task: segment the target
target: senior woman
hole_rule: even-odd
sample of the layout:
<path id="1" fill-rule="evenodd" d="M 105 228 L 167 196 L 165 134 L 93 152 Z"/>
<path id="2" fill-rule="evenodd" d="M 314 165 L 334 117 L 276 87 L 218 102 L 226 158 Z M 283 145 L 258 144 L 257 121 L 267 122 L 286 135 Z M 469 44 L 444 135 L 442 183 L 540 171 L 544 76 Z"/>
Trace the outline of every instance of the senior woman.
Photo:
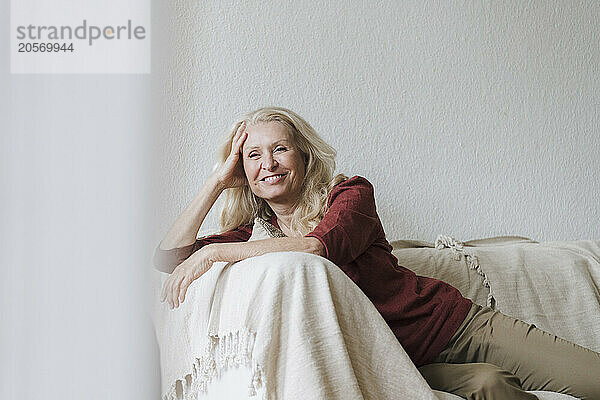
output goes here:
<path id="1" fill-rule="evenodd" d="M 558 338 L 523 322 L 478 305 L 463 297 L 457 289 L 441 281 L 416 275 L 408 269 L 397 264 L 376 211 L 373 186 L 363 177 L 333 176 L 335 151 L 321 139 L 307 122 L 292 111 L 282 108 L 262 108 L 248 114 L 235 125 L 223 150 L 220 166 L 209 178 L 201 190 L 175 222 L 156 250 L 155 265 L 171 275 L 163 287 L 162 300 L 175 307 L 185 300 L 187 288 L 217 261 L 233 262 L 271 252 L 298 251 L 319 255 L 335 263 L 372 301 L 408 354 L 433 389 L 450 392 L 469 399 L 536 399 L 527 390 L 547 390 L 570 394 L 583 399 L 600 399 L 600 354 Z M 227 198 L 221 215 L 222 233 L 197 239 L 199 228 L 214 203 L 224 190 Z M 258 217 L 280 229 L 286 237 L 251 241 L 252 223 Z"/>

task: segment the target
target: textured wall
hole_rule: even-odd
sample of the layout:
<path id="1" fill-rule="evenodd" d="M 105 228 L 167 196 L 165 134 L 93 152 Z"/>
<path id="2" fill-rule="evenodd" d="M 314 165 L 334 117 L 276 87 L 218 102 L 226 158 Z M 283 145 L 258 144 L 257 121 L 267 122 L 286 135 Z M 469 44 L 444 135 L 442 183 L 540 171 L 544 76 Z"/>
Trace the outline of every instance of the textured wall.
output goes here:
<path id="1" fill-rule="evenodd" d="M 157 241 L 210 173 L 216 145 L 236 114 L 265 105 L 280 105 L 293 109 L 306 118 L 320 134 L 338 150 L 338 170 L 348 175 L 362 174 L 372 181 L 376 189 L 377 205 L 389 238 L 435 239 L 440 232 L 463 240 L 505 234 L 523 235 L 539 240 L 599 238 L 600 104 L 600 3 L 595 1 L 475 1 L 364 2 L 352 0 L 341 10 L 328 1 L 298 1 L 268 6 L 258 1 L 178 2 L 159 11 L 167 30 L 163 35 L 162 66 L 155 72 L 157 97 L 155 124 L 160 134 L 155 137 L 158 204 Z M 213 212 L 201 230 L 217 229 L 217 217 Z"/>

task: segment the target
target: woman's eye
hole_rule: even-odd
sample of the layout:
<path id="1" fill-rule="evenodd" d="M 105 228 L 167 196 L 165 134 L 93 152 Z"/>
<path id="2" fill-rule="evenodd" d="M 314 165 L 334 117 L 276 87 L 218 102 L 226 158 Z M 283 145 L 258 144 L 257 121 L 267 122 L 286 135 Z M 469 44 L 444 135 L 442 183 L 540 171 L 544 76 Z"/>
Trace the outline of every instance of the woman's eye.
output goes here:
<path id="1" fill-rule="evenodd" d="M 277 146 L 279 147 L 276 147 L 275 151 L 283 151 L 287 150 L 286 148 L 282 146 Z"/>
<path id="2" fill-rule="evenodd" d="M 258 157 L 258 153 L 256 152 L 252 152 L 248 154 L 248 158 L 254 158 Z"/>

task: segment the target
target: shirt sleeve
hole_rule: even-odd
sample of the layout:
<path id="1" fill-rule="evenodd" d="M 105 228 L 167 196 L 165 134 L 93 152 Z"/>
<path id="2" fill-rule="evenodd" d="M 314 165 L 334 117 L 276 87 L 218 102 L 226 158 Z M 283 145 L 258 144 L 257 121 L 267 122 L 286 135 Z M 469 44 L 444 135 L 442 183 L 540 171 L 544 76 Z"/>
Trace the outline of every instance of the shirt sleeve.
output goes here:
<path id="1" fill-rule="evenodd" d="M 339 266 L 349 264 L 366 251 L 376 240 L 382 229 L 376 210 L 373 187 L 369 181 L 361 177 L 354 177 L 339 184 L 332 190 L 328 203 L 328 209 L 322 220 L 313 231 L 305 236 L 317 238 L 323 244 L 326 253 L 325 257 Z"/>
<path id="2" fill-rule="evenodd" d="M 170 273 L 180 264 L 188 258 L 195 252 L 204 246 L 213 243 L 239 242 L 248 241 L 252 232 L 252 225 L 241 226 L 233 230 L 219 234 L 212 235 L 197 239 L 195 242 L 187 246 L 166 250 L 160 249 L 160 243 L 156 248 L 154 253 L 153 262 L 156 269 L 163 272 Z"/>

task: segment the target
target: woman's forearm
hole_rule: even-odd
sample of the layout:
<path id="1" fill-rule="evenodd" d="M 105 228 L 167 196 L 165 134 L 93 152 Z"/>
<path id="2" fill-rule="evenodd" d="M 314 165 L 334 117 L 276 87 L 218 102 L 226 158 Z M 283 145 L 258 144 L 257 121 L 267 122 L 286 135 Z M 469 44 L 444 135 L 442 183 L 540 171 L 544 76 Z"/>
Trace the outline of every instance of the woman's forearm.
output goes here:
<path id="1" fill-rule="evenodd" d="M 198 232 L 206 216 L 223 190 L 223 187 L 219 183 L 217 178 L 213 174 L 205 183 L 199 192 L 182 213 L 175 221 L 159 245 L 160 249 L 166 250 L 183 247 L 194 243 L 196 239 Z"/>
<path id="2" fill-rule="evenodd" d="M 215 243 L 204 246 L 177 267 L 165 282 L 162 290 L 161 301 L 167 301 L 172 309 L 185 300 L 185 295 L 190 284 L 209 270 L 216 261 L 233 262 L 273 252 L 297 251 L 320 255 L 324 255 L 324 247 L 318 239 L 311 237 L 296 237 L 294 238 L 276 238 L 238 243 Z"/>
<path id="3" fill-rule="evenodd" d="M 217 243 L 208 245 L 206 249 L 212 262 L 220 262 L 218 261 L 232 262 L 239 261 L 248 258 L 262 255 L 267 253 L 278 252 L 293 251 L 304 252 L 324 256 L 325 254 L 324 247 L 320 241 L 313 237 L 287 237 L 285 238 L 273 238 L 261 240 L 238 243 Z"/>

